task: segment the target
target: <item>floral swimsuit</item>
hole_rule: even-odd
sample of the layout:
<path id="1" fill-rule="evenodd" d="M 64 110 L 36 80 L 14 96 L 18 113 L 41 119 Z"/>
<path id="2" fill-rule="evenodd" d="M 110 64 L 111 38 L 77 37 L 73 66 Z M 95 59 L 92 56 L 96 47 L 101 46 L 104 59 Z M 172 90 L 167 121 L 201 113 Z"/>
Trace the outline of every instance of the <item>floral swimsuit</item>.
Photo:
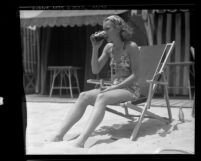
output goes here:
<path id="1" fill-rule="evenodd" d="M 115 59 L 115 58 L 112 51 L 110 55 L 111 59 L 110 63 L 111 73 L 111 80 L 113 85 L 115 85 L 121 82 L 131 75 L 132 73 L 130 60 L 128 55 L 127 54 L 123 54 L 119 59 Z M 124 88 L 125 89 L 131 92 L 133 95 L 134 100 L 140 97 L 140 89 L 138 85 L 134 82 L 133 84 L 129 86 Z"/>

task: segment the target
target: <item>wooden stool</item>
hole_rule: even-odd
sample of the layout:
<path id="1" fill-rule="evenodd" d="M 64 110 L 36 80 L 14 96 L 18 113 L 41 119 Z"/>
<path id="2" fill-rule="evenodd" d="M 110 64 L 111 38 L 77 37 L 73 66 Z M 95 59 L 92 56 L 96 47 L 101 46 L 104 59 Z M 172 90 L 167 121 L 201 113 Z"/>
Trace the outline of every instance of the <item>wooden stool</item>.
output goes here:
<path id="1" fill-rule="evenodd" d="M 49 96 L 51 97 L 54 89 L 59 89 L 60 91 L 60 96 L 62 93 L 62 89 L 70 90 L 70 95 L 72 99 L 73 97 L 73 89 L 77 89 L 80 94 L 80 92 L 79 81 L 77 73 L 77 70 L 82 68 L 71 66 L 49 66 L 48 69 L 51 73 L 50 74 L 50 91 Z M 55 86 L 55 81 L 57 77 L 60 77 L 60 86 Z M 74 86 L 72 86 L 72 77 L 73 75 L 76 81 L 76 85 Z M 67 84 L 68 81 L 68 86 Z M 64 85 L 63 83 L 64 81 Z"/>

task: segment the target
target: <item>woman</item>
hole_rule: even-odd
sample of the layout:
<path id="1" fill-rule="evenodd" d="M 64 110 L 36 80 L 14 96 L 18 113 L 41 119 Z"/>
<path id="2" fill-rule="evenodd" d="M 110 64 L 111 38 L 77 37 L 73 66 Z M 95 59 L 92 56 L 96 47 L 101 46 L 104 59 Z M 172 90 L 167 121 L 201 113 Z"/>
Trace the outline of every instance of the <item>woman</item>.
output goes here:
<path id="1" fill-rule="evenodd" d="M 80 93 L 80 94 L 74 106 L 68 113 L 65 119 L 63 124 L 57 134 L 51 141 L 59 141 L 63 140 L 63 137 L 68 130 L 82 117 L 88 105 L 94 105 L 94 107 L 87 124 L 84 128 L 82 132 L 76 139 L 69 141 L 69 145 L 70 144 L 76 147 L 84 147 L 84 144 L 90 135 L 100 123 L 103 119 L 105 113 L 105 109 L 106 105 L 113 104 L 126 101 L 130 101 L 139 97 L 140 95 L 140 90 L 138 86 L 139 64 L 138 66 L 139 58 L 139 51 L 137 45 L 128 39 L 131 37 L 132 31 L 124 21 L 119 16 L 113 15 L 106 18 L 103 22 L 103 29 L 106 34 L 107 43 L 104 48 L 101 56 L 98 59 L 98 52 L 99 48 L 102 44 L 103 40 L 99 41 L 96 41 L 93 33 L 90 38 L 93 47 L 91 63 L 93 75 L 99 73 L 109 58 L 111 59 L 110 63 L 111 69 L 111 77 L 112 85 L 103 89 L 96 89 Z"/>

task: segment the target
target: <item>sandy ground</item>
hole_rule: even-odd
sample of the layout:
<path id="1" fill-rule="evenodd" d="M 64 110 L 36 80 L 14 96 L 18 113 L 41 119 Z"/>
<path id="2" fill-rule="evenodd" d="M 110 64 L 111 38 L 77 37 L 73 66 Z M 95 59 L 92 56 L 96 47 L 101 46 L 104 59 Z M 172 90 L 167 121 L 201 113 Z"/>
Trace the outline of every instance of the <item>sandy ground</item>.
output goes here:
<path id="1" fill-rule="evenodd" d="M 169 124 L 165 124 L 157 120 L 151 119 L 145 119 L 141 127 L 136 141 L 130 141 L 129 138 L 133 128 L 136 124 L 137 119 L 133 122 L 121 117 L 108 112 L 106 112 L 104 119 L 100 125 L 96 129 L 94 133 L 90 136 L 85 145 L 85 148 L 78 148 L 70 147 L 65 140 L 75 134 L 79 133 L 85 125 L 92 109 L 92 107 L 88 107 L 83 117 L 65 136 L 63 142 L 45 142 L 45 140 L 52 136 L 56 131 L 68 110 L 73 107 L 73 103 L 47 103 L 27 102 L 27 110 L 28 116 L 26 140 L 26 153 L 29 154 L 156 154 L 161 149 L 177 149 L 186 151 L 194 154 L 194 148 L 195 124 L 194 119 L 191 115 L 191 108 L 183 108 L 185 116 L 185 122 L 183 123 L 178 120 L 178 116 L 179 108 L 172 108 L 173 123 Z M 167 110 L 163 107 L 152 107 L 150 110 L 162 116 L 167 116 Z M 123 108 L 111 106 L 113 108 L 117 108 L 121 111 Z"/>

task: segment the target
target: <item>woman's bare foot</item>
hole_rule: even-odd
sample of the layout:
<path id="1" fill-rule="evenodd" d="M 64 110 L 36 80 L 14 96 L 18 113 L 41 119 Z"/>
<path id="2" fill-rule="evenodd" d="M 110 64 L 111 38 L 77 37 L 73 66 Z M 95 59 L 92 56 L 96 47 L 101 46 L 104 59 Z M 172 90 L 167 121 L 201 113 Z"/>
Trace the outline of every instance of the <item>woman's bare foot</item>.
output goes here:
<path id="1" fill-rule="evenodd" d="M 80 133 L 71 133 L 73 134 L 68 134 L 65 136 L 64 136 L 63 140 L 66 141 L 74 140 L 75 139 L 79 137 L 80 135 Z"/>
<path id="2" fill-rule="evenodd" d="M 54 135 L 54 136 L 47 140 L 44 141 L 52 142 L 56 142 L 63 141 L 63 137 L 59 135 Z"/>
<path id="3" fill-rule="evenodd" d="M 84 148 L 84 143 L 78 140 L 79 139 L 73 139 L 75 140 L 67 141 L 67 144 L 71 146 L 80 148 Z"/>

